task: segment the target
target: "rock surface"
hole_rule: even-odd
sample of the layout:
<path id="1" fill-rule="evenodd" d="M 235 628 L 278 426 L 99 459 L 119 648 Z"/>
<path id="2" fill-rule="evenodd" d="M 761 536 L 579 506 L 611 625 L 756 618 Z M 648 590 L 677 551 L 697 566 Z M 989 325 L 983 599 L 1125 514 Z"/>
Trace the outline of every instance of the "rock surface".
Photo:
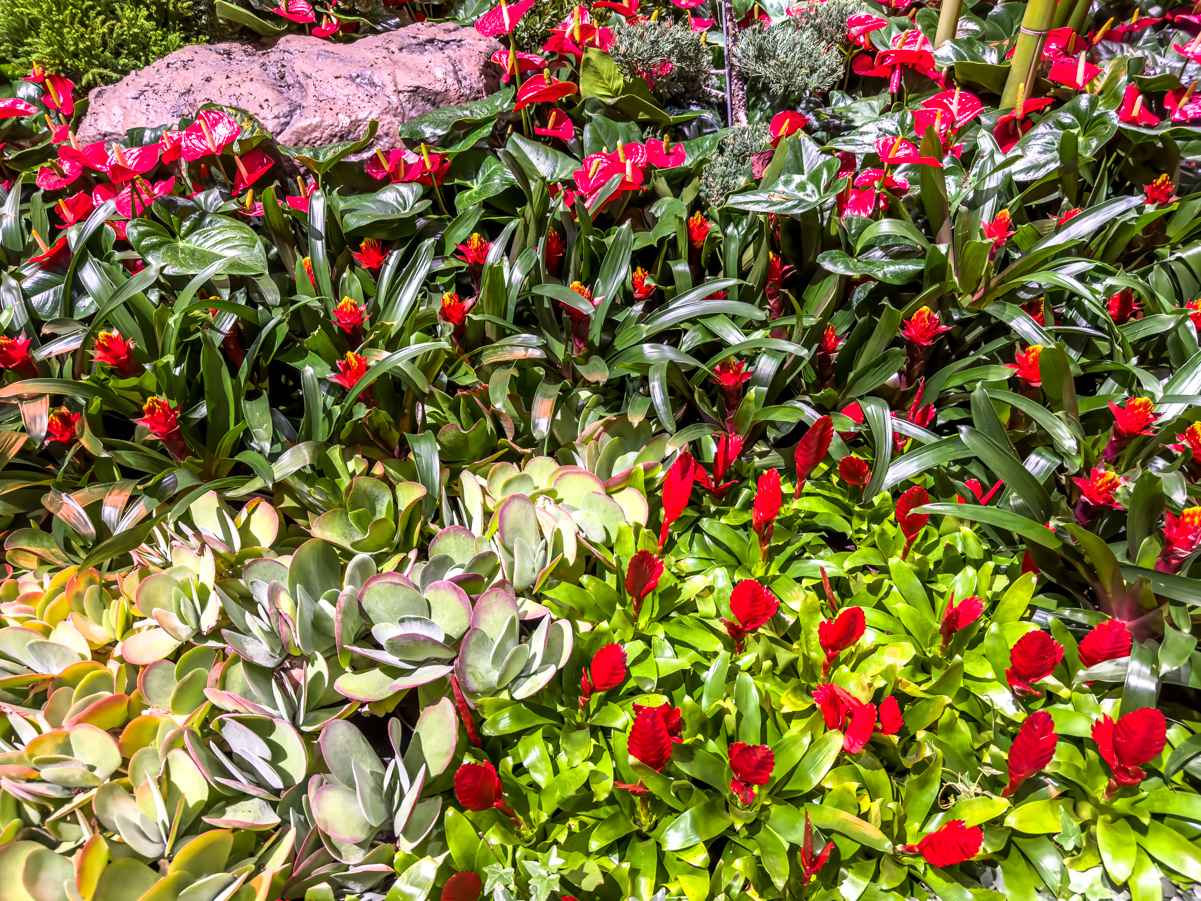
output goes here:
<path id="1" fill-rule="evenodd" d="M 373 118 L 380 122 L 375 145 L 386 150 L 398 145 L 397 126 L 435 108 L 476 100 L 496 88 L 498 71 L 487 59 L 499 45 L 473 30 L 448 23 L 421 23 L 341 44 L 302 35 L 286 35 L 269 46 L 232 42 L 187 46 L 109 86 L 96 89 L 78 131 L 80 141 L 120 140 L 130 128 L 170 125 L 193 115 L 204 102 L 238 107 L 254 115 L 279 142 L 293 146 L 318 146 L 361 137 Z"/>

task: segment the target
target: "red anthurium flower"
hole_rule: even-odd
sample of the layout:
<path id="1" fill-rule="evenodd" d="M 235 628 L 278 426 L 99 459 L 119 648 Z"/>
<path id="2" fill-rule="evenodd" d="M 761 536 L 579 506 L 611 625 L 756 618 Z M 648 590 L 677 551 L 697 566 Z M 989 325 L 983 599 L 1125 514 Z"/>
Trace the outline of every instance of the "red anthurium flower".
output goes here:
<path id="1" fill-rule="evenodd" d="M 711 229 L 711 225 L 705 217 L 698 211 L 693 214 L 689 219 L 687 223 L 687 228 L 689 240 L 692 246 L 698 249 L 703 246 Z"/>
<path id="2" fill-rule="evenodd" d="M 1128 398 L 1120 406 L 1111 401 L 1107 405 L 1114 418 L 1114 433 L 1124 438 L 1154 434 L 1153 427 L 1158 417 L 1154 409 L 1154 403 L 1150 398 L 1142 397 Z"/>
<path id="3" fill-rule="evenodd" d="M 1036 388 L 1041 386 L 1040 356 L 1043 350 L 1043 346 L 1035 344 L 1015 351 L 1014 362 L 1005 366 L 1014 370 L 1019 379 L 1027 385 Z"/>
<path id="4" fill-rule="evenodd" d="M 903 560 L 917 536 L 929 520 L 929 514 L 919 514 L 911 511 L 930 502 L 930 497 L 925 488 L 915 485 L 906 490 L 897 501 L 894 510 L 896 520 L 906 540 L 902 556 Z"/>
<path id="5" fill-rule="evenodd" d="M 639 266 L 633 272 L 631 278 L 631 283 L 635 300 L 641 301 L 647 299 L 653 295 L 657 286 L 646 270 Z"/>
<path id="6" fill-rule="evenodd" d="M 98 333 L 96 337 L 93 353 L 93 357 L 96 362 L 114 367 L 122 377 L 130 377 L 137 374 L 138 369 L 133 356 L 134 341 L 125 339 L 117 330 L 106 330 Z"/>
<path id="7" fill-rule="evenodd" d="M 520 77 L 530 72 L 546 69 L 547 63 L 545 58 L 537 54 L 519 51 L 511 48 L 502 48 L 495 51 L 489 59 L 492 63 L 500 67 L 504 71 L 501 77 L 502 83 L 507 84 L 516 76 Z"/>
<path id="8" fill-rule="evenodd" d="M 909 164 L 924 165 L 941 168 L 942 164 L 940 160 L 932 157 L 922 156 L 915 142 L 899 137 L 883 137 L 877 140 L 876 145 L 877 154 L 885 165 L 896 165 Z"/>
<path id="9" fill-rule="evenodd" d="M 574 136 L 574 126 L 569 116 L 562 110 L 555 108 L 550 111 L 545 127 L 535 126 L 534 131 L 537 135 L 556 138 L 565 142 L 571 141 Z"/>
<path id="10" fill-rule="evenodd" d="M 244 154 L 234 156 L 236 175 L 232 190 L 235 195 L 240 194 L 259 181 L 270 171 L 274 164 L 272 157 L 262 148 L 257 147 Z"/>
<path id="11" fill-rule="evenodd" d="M 1102 71 L 1099 67 L 1087 61 L 1086 53 L 1081 52 L 1078 56 L 1074 57 L 1067 56 L 1061 57 L 1051 64 L 1048 74 L 1049 80 L 1058 84 L 1064 85 L 1080 92 Z"/>
<path id="12" fill-rule="evenodd" d="M 46 430 L 46 439 L 47 443 L 71 444 L 76 440 L 78 423 L 82 417 L 80 413 L 73 413 L 63 406 L 48 415 Z"/>
<path id="13" fill-rule="evenodd" d="M 1157 708 L 1144 707 L 1121 716 L 1116 722 L 1108 716 L 1104 716 L 1093 725 L 1092 736 L 1101 756 L 1110 767 L 1112 774 L 1109 790 L 1110 795 L 1121 786 L 1138 785 L 1146 776 L 1142 767 L 1160 755 L 1166 745 L 1166 719 Z"/>
<path id="14" fill-rule="evenodd" d="M 962 128 L 980 116 L 985 108 L 978 96 L 957 87 L 933 95 L 922 102 L 922 108 L 944 113 L 949 127 L 956 130 Z"/>
<path id="15" fill-rule="evenodd" d="M 831 444 L 834 430 L 830 415 L 823 415 L 810 426 L 798 444 L 794 454 L 796 473 L 796 483 L 795 496 L 799 496 L 805 482 L 819 463 L 825 458 Z"/>
<path id="16" fill-rule="evenodd" d="M 446 291 L 441 297 L 439 309 L 439 317 L 453 327 L 456 334 L 464 327 L 469 310 L 468 306 L 455 291 Z"/>
<path id="17" fill-rule="evenodd" d="M 1182 564 L 1201 544 L 1201 506 L 1193 506 L 1183 510 L 1179 516 L 1169 512 L 1165 513 L 1165 521 L 1163 530 L 1164 546 L 1156 563 L 1156 570 L 1165 573 L 1173 573 L 1178 572 Z"/>
<path id="18" fill-rule="evenodd" d="M 59 112 L 68 119 L 73 116 L 75 110 L 74 103 L 74 83 L 64 76 L 39 72 L 36 65 L 34 71 L 25 80 L 42 85 L 46 89 L 40 100 L 47 109 Z"/>
<path id="19" fill-rule="evenodd" d="M 1195 82 L 1187 88 L 1170 90 L 1165 96 L 1164 103 L 1170 114 L 1171 121 L 1175 123 L 1194 123 L 1201 119 L 1201 95 L 1195 91 Z"/>
<path id="20" fill-rule="evenodd" d="M 345 333 L 352 336 L 360 333 L 367 319 L 366 309 L 362 304 L 349 297 L 344 297 L 333 308 L 332 317 L 336 326 Z"/>
<path id="21" fill-rule="evenodd" d="M 729 761 L 733 778 L 730 784 L 731 791 L 737 796 L 742 804 L 749 805 L 754 800 L 754 786 L 766 785 L 770 780 L 775 760 L 773 751 L 766 745 L 751 745 L 740 742 L 733 742 L 729 747 Z"/>
<path id="22" fill-rule="evenodd" d="M 826 655 L 822 673 L 827 672 L 840 654 L 850 648 L 860 640 L 865 630 L 865 616 L 861 607 L 851 606 L 843 609 L 835 619 L 822 621 L 818 627 L 819 644 Z"/>
<path id="23" fill-rule="evenodd" d="M 180 144 L 180 153 L 183 159 L 190 162 L 210 156 L 218 156 L 236 140 L 241 132 L 241 127 L 230 115 L 220 110 L 206 109 L 197 114 L 195 121 L 183 131 Z"/>
<path id="24" fill-rule="evenodd" d="M 35 230 L 32 235 L 39 247 L 40 252 L 28 258 L 27 262 L 45 270 L 55 269 L 64 264 L 70 259 L 71 253 L 67 237 L 64 234 L 48 245 Z"/>
<path id="25" fill-rule="evenodd" d="M 1083 667 L 1088 668 L 1105 661 L 1130 656 L 1133 643 L 1133 637 L 1126 622 L 1118 619 L 1110 619 L 1096 626 L 1088 632 L 1080 642 L 1078 648 L 1080 662 Z"/>
<path id="26" fill-rule="evenodd" d="M 951 330 L 949 326 L 942 325 L 939 315 L 930 308 L 923 305 L 910 318 L 903 323 L 902 334 L 906 341 L 922 347 L 930 347 L 940 335 Z"/>
<path id="27" fill-rule="evenodd" d="M 486 239 L 478 232 L 472 232 L 466 242 L 457 245 L 457 254 L 462 261 L 473 267 L 482 267 L 485 263 L 491 248 L 491 242 Z"/>
<path id="28" fill-rule="evenodd" d="M 641 707 L 635 705 L 636 711 L 634 721 L 628 740 L 628 752 L 638 761 L 657 772 L 661 772 L 670 759 L 672 750 L 671 722 L 675 718 L 661 707 Z"/>
<path id="29" fill-rule="evenodd" d="M 942 868 L 956 865 L 971 859 L 979 852 L 983 842 L 983 830 L 978 826 L 967 828 L 963 820 L 954 820 L 947 823 L 934 832 L 927 834 L 917 843 L 902 846 L 901 851 L 920 854 L 931 866 Z"/>
<path id="30" fill-rule="evenodd" d="M 360 266 L 369 271 L 378 271 L 387 258 L 387 253 L 379 240 L 372 238 L 366 238 L 361 242 L 359 250 L 351 252 L 352 257 Z"/>
<path id="31" fill-rule="evenodd" d="M 548 68 L 539 73 L 532 75 L 518 88 L 514 110 L 518 111 L 534 104 L 543 103 L 552 103 L 577 93 L 578 89 L 575 83 L 553 78 Z"/>
<path id="32" fill-rule="evenodd" d="M 984 609 L 982 598 L 972 595 L 956 603 L 953 598 L 949 599 L 940 624 L 940 632 L 943 650 L 947 647 L 956 634 L 966 629 L 980 618 Z"/>
<path id="33" fill-rule="evenodd" d="M 461 763 L 454 776 L 454 792 L 458 802 L 464 809 L 477 812 L 493 809 L 512 815 L 504 797 L 503 785 L 493 765 L 489 760 L 482 763 Z"/>
<path id="34" fill-rule="evenodd" d="M 879 731 L 885 735 L 895 735 L 904 727 L 904 720 L 899 703 L 894 695 L 888 695 L 880 704 L 878 709 Z"/>
<path id="35" fill-rule="evenodd" d="M 536 0 L 518 0 L 512 3 L 507 3 L 502 0 L 498 6 L 491 9 L 476 20 L 475 27 L 480 34 L 486 37 L 497 37 L 510 34 L 514 31 L 521 18 L 534 6 Z"/>
<path id="36" fill-rule="evenodd" d="M 734 643 L 736 653 L 741 653 L 745 636 L 759 629 L 773 618 L 779 609 L 779 602 L 769 589 L 754 579 L 743 579 L 733 587 L 729 605 L 734 619 L 723 619 L 723 624 Z"/>
<path id="37" fill-rule="evenodd" d="M 688 451 L 684 450 L 679 454 L 666 474 L 662 488 L 662 497 L 663 519 L 659 540 L 659 548 L 662 549 L 666 542 L 670 527 L 688 506 L 693 486 L 697 478 L 697 463 Z"/>
<path id="38" fill-rule="evenodd" d="M 1166 173 L 1161 175 L 1143 187 L 1146 205 L 1155 206 L 1166 205 L 1176 200 L 1175 187 L 1170 176 Z"/>
<path id="39" fill-rule="evenodd" d="M 1115 492 L 1124 484 L 1124 480 L 1117 473 L 1107 470 L 1102 466 L 1095 466 L 1091 470 L 1087 478 L 1074 476 L 1073 481 L 1081 491 L 1082 500 L 1093 507 L 1109 507 L 1120 510 L 1120 505 L 1115 498 Z"/>
<path id="40" fill-rule="evenodd" d="M 594 654 L 590 663 L 581 674 L 580 703 L 581 708 L 585 706 L 593 693 L 605 692 L 618 687 L 625 681 L 627 673 L 627 655 L 621 644 L 611 643 L 602 647 Z"/>
<path id="41" fill-rule="evenodd" d="M 632 556 L 627 566 L 625 581 L 625 589 L 631 600 L 635 620 L 638 619 L 642 603 L 656 588 L 664 571 L 664 562 L 652 552 L 641 549 Z"/>
<path id="42" fill-rule="evenodd" d="M 1136 298 L 1132 289 L 1127 288 L 1117 291 L 1107 299 L 1107 311 L 1116 324 L 1120 325 L 1141 316 L 1142 309 L 1140 304 Z"/>
<path id="43" fill-rule="evenodd" d="M 757 479 L 756 491 L 753 503 L 752 524 L 754 530 L 760 539 L 761 547 L 765 548 L 772 534 L 775 520 L 782 506 L 781 478 L 778 469 L 769 469 Z"/>
<path id="44" fill-rule="evenodd" d="M 1009 796 L 1016 792 L 1023 782 L 1044 769 L 1053 757 L 1058 740 L 1051 715 L 1043 710 L 1033 713 L 1024 721 L 1011 746 L 1008 756 L 1009 783 L 1001 794 Z"/>
<path id="45" fill-rule="evenodd" d="M 866 50 L 873 49 L 870 36 L 872 32 L 888 28 L 888 20 L 870 13 L 858 13 L 849 17 L 847 21 L 847 40 L 853 45 Z"/>
<path id="46" fill-rule="evenodd" d="M 738 407 L 741 397 L 743 385 L 751 379 L 752 373 L 745 361 L 729 358 L 714 366 L 714 378 L 723 395 L 727 411 L 731 413 Z"/>
<path id="47" fill-rule="evenodd" d="M 364 357 L 356 352 L 348 351 L 343 358 L 336 361 L 337 373 L 329 377 L 331 381 L 347 390 L 352 389 L 362 378 L 366 374 L 368 366 Z"/>
<path id="48" fill-rule="evenodd" d="M 946 77 L 937 67 L 933 53 L 933 47 L 928 38 L 916 27 L 894 35 L 889 49 L 876 54 L 874 60 L 865 54 L 857 56 L 852 61 L 853 72 L 865 77 L 888 78 L 890 93 L 895 94 L 900 90 L 903 71 L 908 68 L 943 85 Z"/>
<path id="49" fill-rule="evenodd" d="M 57 191 L 62 190 L 75 182 L 83 172 L 84 166 L 76 160 L 51 159 L 46 165 L 39 168 L 34 181 L 38 187 L 46 191 Z"/>
<path id="50" fill-rule="evenodd" d="M 31 339 L 21 335 L 14 338 L 4 335 L 0 335 L 0 369 L 8 370 L 33 369 L 32 358 L 30 354 Z"/>
<path id="51" fill-rule="evenodd" d="M 648 139 L 645 143 L 647 162 L 654 167 L 661 169 L 667 169 L 679 167 L 687 161 L 687 152 L 683 143 L 671 143 L 666 135 L 662 139 L 654 138 Z"/>
<path id="52" fill-rule="evenodd" d="M 777 145 L 784 138 L 801 131 L 810 124 L 807 116 L 795 110 L 785 110 L 776 113 L 771 120 L 769 126 L 773 146 Z"/>
<path id="53" fill-rule="evenodd" d="M 1176 43 L 1172 44 L 1172 49 L 1193 63 L 1201 63 L 1201 34 L 1196 34 L 1198 35 L 1186 44 L 1182 44 Z"/>
<path id="54" fill-rule="evenodd" d="M 271 10 L 275 14 L 291 22 L 298 24 L 316 23 L 316 16 L 312 4 L 306 0 L 280 0 L 279 4 Z"/>
<path id="55" fill-rule="evenodd" d="M 826 842 L 820 850 L 815 851 L 811 818 L 807 811 L 806 813 L 803 842 L 801 851 L 802 873 L 802 886 L 807 885 L 826 865 L 834 846 L 832 842 Z"/>
<path id="56" fill-rule="evenodd" d="M 483 891 L 483 883 L 479 875 L 472 871 L 456 872 L 448 879 L 443 888 L 440 897 L 440 901 L 479 901 Z"/>
<path id="57" fill-rule="evenodd" d="M 94 204 L 91 194 L 86 191 L 79 191 L 69 197 L 61 198 L 54 203 L 54 210 L 62 221 L 62 227 L 68 227 L 86 218 L 94 208 Z"/>
<path id="58" fill-rule="evenodd" d="M 849 486 L 861 488 L 866 487 L 870 479 L 870 467 L 864 459 L 854 454 L 843 457 L 839 462 L 838 471 L 840 479 Z"/>
<path id="59" fill-rule="evenodd" d="M 812 695 L 822 715 L 827 728 L 843 731 L 844 737 L 843 751 L 856 755 L 866 746 L 875 730 L 877 712 L 874 704 L 861 702 L 847 691 L 836 685 L 824 683 L 816 687 Z"/>
<path id="60" fill-rule="evenodd" d="M 1118 113 L 1120 121 L 1126 124 L 1147 127 L 1154 127 L 1160 124 L 1160 118 L 1148 109 L 1143 96 L 1136 85 L 1132 82 L 1127 84 Z"/>
<path id="61" fill-rule="evenodd" d="M 1030 115 L 1049 106 L 1054 102 L 1052 98 L 1029 98 L 1019 102 L 1012 111 L 999 117 L 994 127 L 993 134 L 1002 152 L 1007 153 L 1018 143 L 1022 136 L 1032 128 L 1034 123 L 1027 119 Z"/>
<path id="62" fill-rule="evenodd" d="M 1022 636 L 1011 649 L 1010 660 L 1011 665 L 1006 671 L 1007 682 L 1015 693 L 1021 695 L 1040 696 L 1042 691 L 1034 687 L 1034 683 L 1049 676 L 1062 659 L 1064 651 L 1063 647 L 1046 632 L 1039 630 L 1034 630 Z"/>
<path id="63" fill-rule="evenodd" d="M 39 111 L 37 107 L 25 100 L 17 97 L 0 98 L 0 120 L 12 118 L 23 118 L 37 115 Z"/>
<path id="64" fill-rule="evenodd" d="M 1003 209 L 990 221 L 982 225 L 983 236 L 993 242 L 992 253 L 996 254 L 1016 231 L 1012 226 L 1012 219 L 1008 210 Z"/>

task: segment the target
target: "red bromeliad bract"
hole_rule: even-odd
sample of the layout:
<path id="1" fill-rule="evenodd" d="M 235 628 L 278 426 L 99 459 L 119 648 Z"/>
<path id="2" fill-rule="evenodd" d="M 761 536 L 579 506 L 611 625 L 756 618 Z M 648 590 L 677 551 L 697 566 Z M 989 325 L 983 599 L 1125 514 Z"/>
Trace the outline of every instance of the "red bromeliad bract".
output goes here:
<path id="1" fill-rule="evenodd" d="M 735 585 L 730 597 L 730 607 L 733 619 L 723 619 L 723 624 L 733 640 L 736 652 L 741 652 L 745 636 L 763 626 L 774 617 L 779 608 L 779 601 L 764 584 L 752 579 L 744 579 Z"/>
<path id="2" fill-rule="evenodd" d="M 818 627 L 819 642 L 825 655 L 823 673 L 828 672 L 833 663 L 842 652 L 852 647 L 863 636 L 865 629 L 865 617 L 863 609 L 857 606 L 843 608 L 835 619 L 822 621 Z"/>
<path id="3" fill-rule="evenodd" d="M 1081 665 L 1087 668 L 1106 661 L 1129 656 L 1133 645 L 1133 637 L 1128 625 L 1123 620 L 1111 619 L 1097 625 L 1082 638 L 1078 646 L 1078 652 Z"/>
<path id="4" fill-rule="evenodd" d="M 774 468 L 763 473 L 757 480 L 752 512 L 752 527 L 760 539 L 761 546 L 765 549 L 774 529 L 774 522 L 780 511 L 783 500 L 780 473 Z"/>
<path id="5" fill-rule="evenodd" d="M 1109 790 L 1111 794 L 1122 786 L 1138 785 L 1145 777 L 1144 766 L 1160 755 L 1166 745 L 1166 719 L 1157 708 L 1144 707 L 1120 716 L 1117 721 L 1105 715 L 1093 725 L 1092 737 L 1102 758 L 1113 772 Z"/>
<path id="6" fill-rule="evenodd" d="M 1043 692 L 1032 684 L 1049 676 L 1062 659 L 1064 652 L 1063 646 L 1047 633 L 1040 630 L 1034 630 L 1023 635 L 1013 646 L 1010 653 L 1010 666 L 1005 673 L 1008 684 L 1017 695 L 1040 696 Z"/>
<path id="7" fill-rule="evenodd" d="M 599 649 L 581 675 L 580 706 L 584 707 L 594 693 L 604 692 L 618 687 L 625 681 L 627 673 L 627 659 L 625 650 L 620 643 L 610 643 Z"/>
<path id="8" fill-rule="evenodd" d="M 766 745 L 751 745 L 741 742 L 735 742 L 730 745 L 728 753 L 731 771 L 733 775 L 730 785 L 731 790 L 743 805 L 749 805 L 754 799 L 754 787 L 765 785 L 770 781 L 775 759 L 773 751 Z"/>
<path id="9" fill-rule="evenodd" d="M 1014 739 L 1007 758 L 1009 781 L 1002 794 L 1008 796 L 1016 792 L 1023 782 L 1044 769 L 1053 757 L 1058 740 L 1050 714 L 1041 710 L 1033 713 L 1025 720 Z"/>
<path id="10" fill-rule="evenodd" d="M 665 545 L 671 526 L 687 508 L 694 483 L 697 479 L 698 467 L 695 460 L 687 450 L 682 450 L 666 474 L 662 488 L 663 519 L 658 543 L 661 551 Z"/>
<path id="11" fill-rule="evenodd" d="M 956 865 L 971 859 L 979 852 L 983 842 L 983 831 L 979 826 L 967 827 L 963 820 L 952 820 L 933 832 L 928 834 L 915 844 L 906 845 L 901 848 L 903 852 L 920 854 L 931 866 L 942 868 Z"/>
<path id="12" fill-rule="evenodd" d="M 804 484 L 818 464 L 825 458 L 833 438 L 834 429 L 831 417 L 826 414 L 813 422 L 799 442 L 794 453 L 794 459 L 796 471 L 796 482 L 795 495 L 799 496 Z"/>

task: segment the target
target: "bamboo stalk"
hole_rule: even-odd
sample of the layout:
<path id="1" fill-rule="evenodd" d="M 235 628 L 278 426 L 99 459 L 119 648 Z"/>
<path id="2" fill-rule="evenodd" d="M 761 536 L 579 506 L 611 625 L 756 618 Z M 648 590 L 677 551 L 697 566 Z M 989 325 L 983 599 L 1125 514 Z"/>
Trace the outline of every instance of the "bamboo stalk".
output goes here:
<path id="1" fill-rule="evenodd" d="M 936 50 L 947 41 L 955 38 L 961 12 L 961 0 L 943 0 L 940 11 L 934 46 Z"/>
<path id="2" fill-rule="evenodd" d="M 1028 0 L 1011 63 L 1009 73 L 1003 92 L 999 108 L 1003 111 L 1013 108 L 1019 97 L 1031 97 L 1044 38 L 1053 21 L 1056 5 L 1054 0 Z"/>
<path id="3" fill-rule="evenodd" d="M 1092 0 L 1077 0 L 1066 23 L 1075 31 L 1079 33 L 1084 24 L 1087 15 L 1091 6 Z"/>

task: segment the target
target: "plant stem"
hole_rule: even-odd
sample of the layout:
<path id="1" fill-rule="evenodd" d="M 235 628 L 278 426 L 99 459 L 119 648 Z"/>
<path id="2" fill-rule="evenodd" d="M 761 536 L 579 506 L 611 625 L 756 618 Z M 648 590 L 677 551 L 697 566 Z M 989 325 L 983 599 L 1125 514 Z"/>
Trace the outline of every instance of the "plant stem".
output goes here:
<path id="1" fill-rule="evenodd" d="M 1021 24 L 1009 73 L 999 107 L 1003 111 L 1011 109 L 1017 104 L 1019 97 L 1029 97 L 1037 72 L 1043 40 L 1053 20 L 1055 9 L 1055 0 L 1028 0 Z"/>
<path id="2" fill-rule="evenodd" d="M 936 49 L 956 36 L 961 10 L 961 0 L 943 0 L 940 11 L 934 46 Z"/>
<path id="3" fill-rule="evenodd" d="M 1056 24 L 1065 24 L 1070 26 L 1074 31 L 1079 32 L 1091 6 L 1092 0 L 1076 0 L 1064 22 Z M 1065 0 L 1065 7 L 1069 0 Z"/>
<path id="4" fill-rule="evenodd" d="M 736 23 L 732 0 L 721 0 L 719 6 L 724 43 L 723 47 L 725 78 L 725 90 L 727 110 L 727 126 L 742 125 L 747 124 L 747 99 L 746 86 L 741 77 L 736 71 L 733 61 Z"/>

